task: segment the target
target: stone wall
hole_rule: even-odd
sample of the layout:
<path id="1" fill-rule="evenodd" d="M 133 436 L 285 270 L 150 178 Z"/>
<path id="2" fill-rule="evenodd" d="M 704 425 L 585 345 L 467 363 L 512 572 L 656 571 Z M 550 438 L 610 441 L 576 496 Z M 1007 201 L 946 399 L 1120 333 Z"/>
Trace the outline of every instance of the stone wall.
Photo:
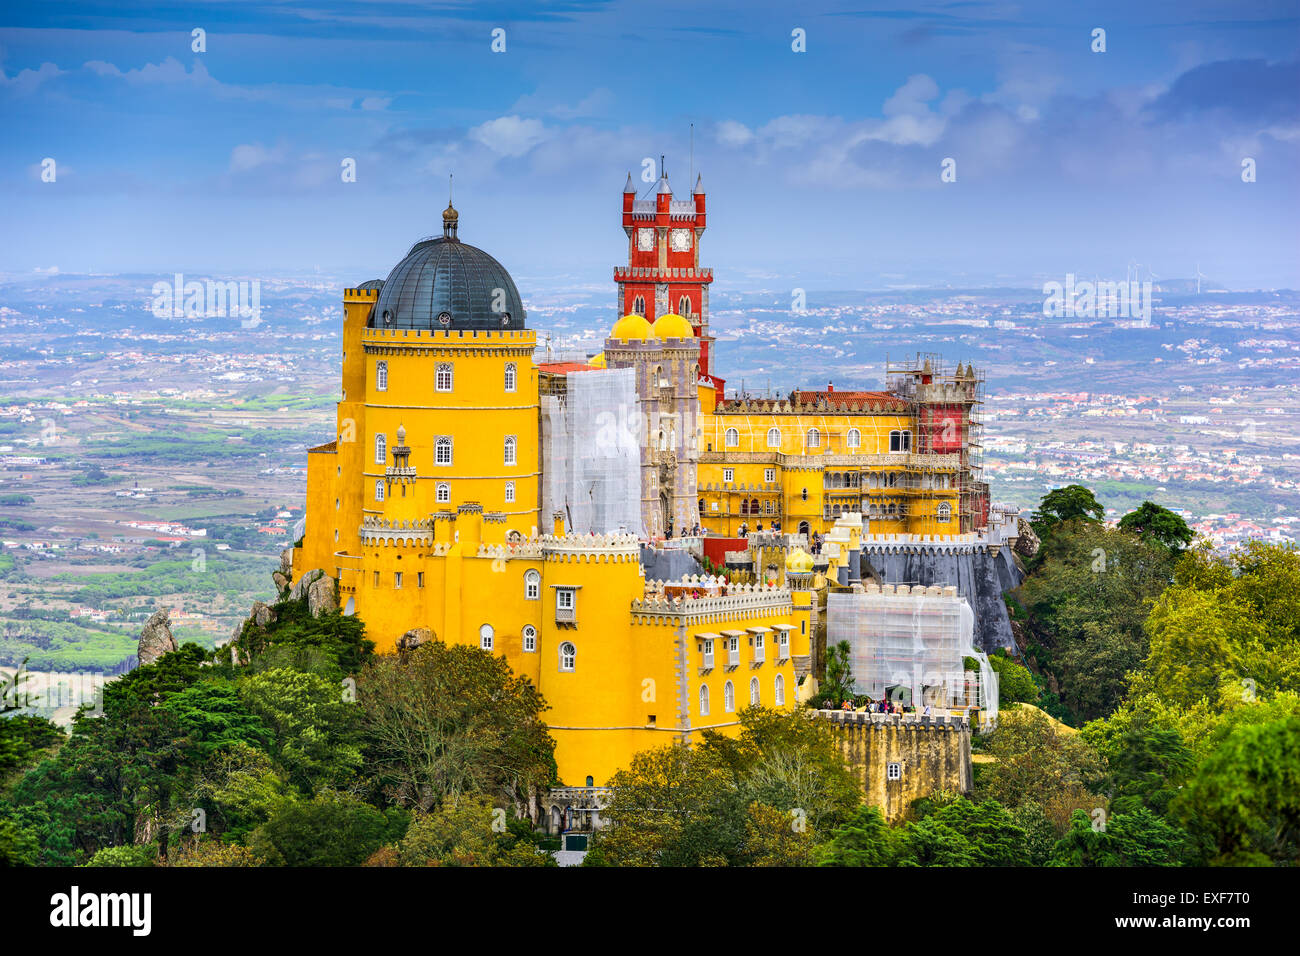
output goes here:
<path id="1" fill-rule="evenodd" d="M 932 718 L 833 711 L 820 711 L 821 716 L 830 722 L 845 761 L 859 782 L 868 805 L 878 806 L 886 820 L 893 822 L 903 817 L 912 801 L 942 790 L 965 793 L 973 789 L 970 724 L 963 718 Z M 900 779 L 889 780 L 888 768 L 891 763 L 899 764 Z"/>

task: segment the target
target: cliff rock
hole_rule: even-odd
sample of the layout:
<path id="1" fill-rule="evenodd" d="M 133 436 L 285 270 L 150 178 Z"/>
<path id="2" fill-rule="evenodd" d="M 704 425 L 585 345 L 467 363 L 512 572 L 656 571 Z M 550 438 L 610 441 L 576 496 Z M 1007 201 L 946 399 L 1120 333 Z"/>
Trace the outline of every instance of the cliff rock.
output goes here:
<path id="1" fill-rule="evenodd" d="M 140 666 L 150 664 L 165 654 L 177 650 L 178 646 L 170 629 L 169 611 L 164 608 L 155 612 L 147 621 L 141 633 L 138 648 L 138 661 Z"/>
<path id="2" fill-rule="evenodd" d="M 1037 553 L 1041 545 L 1041 541 L 1028 521 L 1022 517 L 1018 519 L 1017 528 L 1018 538 L 1014 550 L 1023 557 L 1032 557 Z"/>
<path id="3" fill-rule="evenodd" d="M 396 647 L 400 655 L 404 655 L 425 643 L 434 640 L 434 633 L 428 628 L 419 627 L 408 630 L 397 639 Z"/>
<path id="4" fill-rule="evenodd" d="M 337 607 L 337 601 L 333 579 L 321 569 L 314 569 L 307 572 L 293 587 L 289 594 L 289 600 L 305 600 L 312 616 L 316 617 Z"/>

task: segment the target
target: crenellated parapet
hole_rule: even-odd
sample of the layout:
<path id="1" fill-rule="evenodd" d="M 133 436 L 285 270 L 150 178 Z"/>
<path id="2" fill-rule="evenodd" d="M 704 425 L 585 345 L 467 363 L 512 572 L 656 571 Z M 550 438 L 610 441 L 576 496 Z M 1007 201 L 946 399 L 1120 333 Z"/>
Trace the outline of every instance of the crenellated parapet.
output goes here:
<path id="1" fill-rule="evenodd" d="M 374 545 L 427 545 L 434 543 L 433 519 L 392 520 L 377 516 L 366 516 L 363 520 L 359 535 L 364 543 Z"/>
<path id="2" fill-rule="evenodd" d="M 549 562 L 636 562 L 640 562 L 640 539 L 635 535 L 614 533 L 610 534 L 568 535 L 541 535 L 534 539 L 540 546 L 544 559 Z"/>
<path id="3" fill-rule="evenodd" d="M 773 612 L 789 612 L 793 606 L 791 592 L 786 588 L 757 584 L 753 585 L 728 585 L 726 595 L 670 598 L 655 595 L 631 603 L 631 614 L 635 623 L 648 624 L 668 622 L 697 624 L 730 621 Z M 662 593 L 664 582 L 652 582 L 649 591 Z"/>

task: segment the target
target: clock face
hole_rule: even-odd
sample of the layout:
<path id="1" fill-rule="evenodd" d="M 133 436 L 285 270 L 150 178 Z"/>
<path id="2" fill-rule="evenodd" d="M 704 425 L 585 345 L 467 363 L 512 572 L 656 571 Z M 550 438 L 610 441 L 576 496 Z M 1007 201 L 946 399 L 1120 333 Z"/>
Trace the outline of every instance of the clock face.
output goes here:
<path id="1" fill-rule="evenodd" d="M 643 228 L 637 229 L 637 246 L 639 251 L 653 251 L 655 247 L 655 237 L 653 228 Z"/>
<path id="2" fill-rule="evenodd" d="M 671 233 L 671 247 L 673 251 L 683 252 L 691 250 L 691 243 L 692 239 L 691 230 L 687 229 L 673 229 Z"/>

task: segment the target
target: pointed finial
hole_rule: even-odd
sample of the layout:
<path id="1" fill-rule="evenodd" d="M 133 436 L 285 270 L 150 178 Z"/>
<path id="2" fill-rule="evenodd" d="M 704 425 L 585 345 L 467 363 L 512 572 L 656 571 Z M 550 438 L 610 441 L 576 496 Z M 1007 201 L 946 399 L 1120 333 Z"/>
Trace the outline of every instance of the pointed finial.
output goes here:
<path id="1" fill-rule="evenodd" d="M 636 189 L 634 185 L 630 171 L 629 171 L 623 193 L 635 193 Z"/>

